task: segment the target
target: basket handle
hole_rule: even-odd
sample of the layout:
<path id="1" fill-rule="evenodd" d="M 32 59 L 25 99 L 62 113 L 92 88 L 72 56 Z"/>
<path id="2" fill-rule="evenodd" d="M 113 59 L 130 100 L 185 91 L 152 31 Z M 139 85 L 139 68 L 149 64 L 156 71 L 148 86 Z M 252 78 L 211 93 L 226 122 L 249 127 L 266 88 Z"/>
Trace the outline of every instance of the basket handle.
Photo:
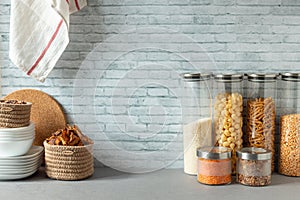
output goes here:
<path id="1" fill-rule="evenodd" d="M 74 152 L 70 150 L 66 150 L 61 152 L 65 155 L 69 155 L 69 156 L 74 154 Z"/>
<path id="2" fill-rule="evenodd" d="M 13 108 L 9 107 L 1 107 L 0 110 L 3 111 L 9 112 L 13 111 Z"/>

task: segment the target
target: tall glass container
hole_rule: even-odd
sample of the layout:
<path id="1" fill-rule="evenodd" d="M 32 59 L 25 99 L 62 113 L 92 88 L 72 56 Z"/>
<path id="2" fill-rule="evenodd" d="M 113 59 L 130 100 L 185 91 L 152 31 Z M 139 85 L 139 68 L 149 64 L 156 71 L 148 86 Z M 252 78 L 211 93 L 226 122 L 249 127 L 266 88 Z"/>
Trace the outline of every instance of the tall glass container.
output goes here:
<path id="1" fill-rule="evenodd" d="M 243 118 L 242 114 L 243 108 L 243 74 L 220 74 L 214 76 L 214 112 L 214 120 L 215 146 L 221 146 L 231 148 L 232 152 L 232 173 L 235 174 L 236 168 L 236 150 L 242 148 L 243 139 L 242 141 L 243 134 L 242 130 L 243 122 Z"/>
<path id="2" fill-rule="evenodd" d="M 247 74 L 247 92 L 246 115 L 246 124 L 244 142 L 244 146 L 250 147 L 263 148 L 272 152 L 272 171 L 274 171 L 275 144 L 274 144 L 276 125 L 276 104 L 275 102 L 277 90 L 277 74 Z"/>
<path id="3" fill-rule="evenodd" d="M 280 140 L 279 163 L 279 173 L 290 176 L 295 176 L 299 177 L 300 175 L 300 119 L 300 73 L 281 73 L 280 90 L 280 97 L 281 101 L 280 105 L 281 109 L 280 114 L 281 114 L 280 121 Z"/>
<path id="4" fill-rule="evenodd" d="M 212 125 L 211 102 L 211 89 L 212 85 L 211 74 L 191 73 L 186 73 L 181 75 L 184 81 L 184 95 L 182 100 L 183 122 L 183 130 L 184 152 L 184 172 L 191 175 L 197 175 L 197 148 L 205 146 L 212 146 Z"/>

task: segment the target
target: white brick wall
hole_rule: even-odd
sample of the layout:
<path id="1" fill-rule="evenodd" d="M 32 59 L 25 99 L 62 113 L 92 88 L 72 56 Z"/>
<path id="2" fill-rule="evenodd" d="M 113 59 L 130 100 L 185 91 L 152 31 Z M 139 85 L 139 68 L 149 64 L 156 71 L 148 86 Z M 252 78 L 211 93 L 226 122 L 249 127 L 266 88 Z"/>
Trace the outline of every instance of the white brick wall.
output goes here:
<path id="1" fill-rule="evenodd" d="M 2 93 L 5 95 L 15 90 L 25 88 L 36 88 L 53 95 L 64 107 L 70 123 L 79 123 L 84 131 L 90 134 L 99 144 L 102 159 L 112 158 L 111 162 L 134 168 L 135 164 L 143 169 L 143 161 L 132 162 L 132 156 L 127 160 L 126 156 L 106 154 L 104 149 L 112 150 L 105 135 L 118 146 L 136 151 L 142 155 L 153 152 L 154 161 L 149 164 L 153 169 L 170 164 L 182 151 L 180 131 L 181 113 L 180 102 L 176 96 L 179 92 L 178 74 L 186 70 L 199 70 L 210 69 L 217 72 L 228 71 L 246 72 L 251 71 L 275 71 L 300 70 L 300 1 L 294 0 L 152 0 L 145 1 L 137 0 L 89 0 L 89 6 L 71 16 L 70 33 L 70 44 L 45 83 L 39 83 L 28 77 L 16 67 L 11 64 L 8 57 L 10 0 L 0 0 L 0 64 L 2 72 Z M 153 137 L 141 138 L 130 136 L 153 133 Z M 182 157 L 170 167 L 182 167 Z M 161 152 L 160 157 L 154 152 Z M 130 132 L 128 136 L 123 130 Z M 75 87 L 76 95 L 72 94 Z M 125 34 L 129 29 L 131 34 Z M 77 79 L 82 79 L 80 85 Z M 96 49 L 98 52 L 89 53 Z M 139 131 L 135 132 L 135 125 Z M 141 159 L 138 155 L 135 160 Z"/>

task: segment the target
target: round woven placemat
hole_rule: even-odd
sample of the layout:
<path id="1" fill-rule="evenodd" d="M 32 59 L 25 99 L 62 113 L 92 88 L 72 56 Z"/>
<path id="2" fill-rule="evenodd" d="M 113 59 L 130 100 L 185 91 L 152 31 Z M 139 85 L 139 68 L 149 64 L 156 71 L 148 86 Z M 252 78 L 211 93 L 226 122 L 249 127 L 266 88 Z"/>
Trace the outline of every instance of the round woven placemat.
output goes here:
<path id="1" fill-rule="evenodd" d="M 30 120 L 35 123 L 35 139 L 33 145 L 43 146 L 43 141 L 47 138 L 51 136 L 53 132 L 55 132 L 59 129 L 65 128 L 66 124 L 66 119 L 62 108 L 58 102 L 54 98 L 43 92 L 38 90 L 30 89 L 21 89 L 23 90 L 18 90 L 11 93 L 3 98 L 7 100 L 10 99 L 14 99 L 26 101 L 32 103 L 31 113 Z"/>

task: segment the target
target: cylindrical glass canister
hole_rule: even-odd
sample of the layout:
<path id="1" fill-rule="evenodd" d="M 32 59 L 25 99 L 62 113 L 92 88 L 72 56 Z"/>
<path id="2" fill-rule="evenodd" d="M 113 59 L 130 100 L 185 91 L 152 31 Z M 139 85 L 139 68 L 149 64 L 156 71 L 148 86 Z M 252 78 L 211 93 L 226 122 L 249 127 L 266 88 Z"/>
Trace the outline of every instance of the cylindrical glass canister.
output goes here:
<path id="1" fill-rule="evenodd" d="M 298 177 L 300 176 L 300 125 L 300 73 L 281 73 L 280 89 L 280 115 L 280 138 L 279 159 L 279 163 L 278 167 L 279 173 L 289 176 L 293 176 Z"/>
<path id="2" fill-rule="evenodd" d="M 276 105 L 275 101 L 277 92 L 277 82 L 278 74 L 247 74 L 247 83 L 246 118 L 246 122 L 244 142 L 244 147 L 252 147 L 263 148 L 272 151 L 272 171 L 274 171 L 275 145 L 274 140 L 275 140 L 276 122 Z"/>
<path id="3" fill-rule="evenodd" d="M 242 148 L 243 139 L 242 141 L 243 134 L 242 130 L 243 124 L 243 74 L 221 74 L 214 76 L 214 124 L 215 146 L 221 146 L 231 148 L 232 152 L 232 173 L 235 174 L 236 168 L 236 159 L 235 155 L 236 150 Z"/>
<path id="4" fill-rule="evenodd" d="M 184 172 L 191 175 L 197 175 L 197 158 L 196 153 L 198 148 L 204 146 L 208 146 L 212 145 L 212 125 L 211 102 L 211 89 L 212 85 L 211 74 L 191 73 L 182 74 L 184 85 L 184 89 L 182 101 L 183 125 L 183 132 L 184 154 Z"/>
<path id="5" fill-rule="evenodd" d="M 198 162 L 198 173 L 197 178 L 199 182 L 204 184 L 211 185 L 218 185 L 227 184 L 231 183 L 231 150 L 230 148 L 222 147 L 202 147 L 204 148 L 200 148 L 197 150 Z"/>
<path id="6" fill-rule="evenodd" d="M 271 182 L 271 163 L 272 153 L 271 151 L 260 148 L 252 147 L 245 147 L 240 150 L 237 150 L 237 171 L 236 176 L 237 182 L 238 182 L 245 185 L 254 186 L 265 186 L 270 184 Z"/>

